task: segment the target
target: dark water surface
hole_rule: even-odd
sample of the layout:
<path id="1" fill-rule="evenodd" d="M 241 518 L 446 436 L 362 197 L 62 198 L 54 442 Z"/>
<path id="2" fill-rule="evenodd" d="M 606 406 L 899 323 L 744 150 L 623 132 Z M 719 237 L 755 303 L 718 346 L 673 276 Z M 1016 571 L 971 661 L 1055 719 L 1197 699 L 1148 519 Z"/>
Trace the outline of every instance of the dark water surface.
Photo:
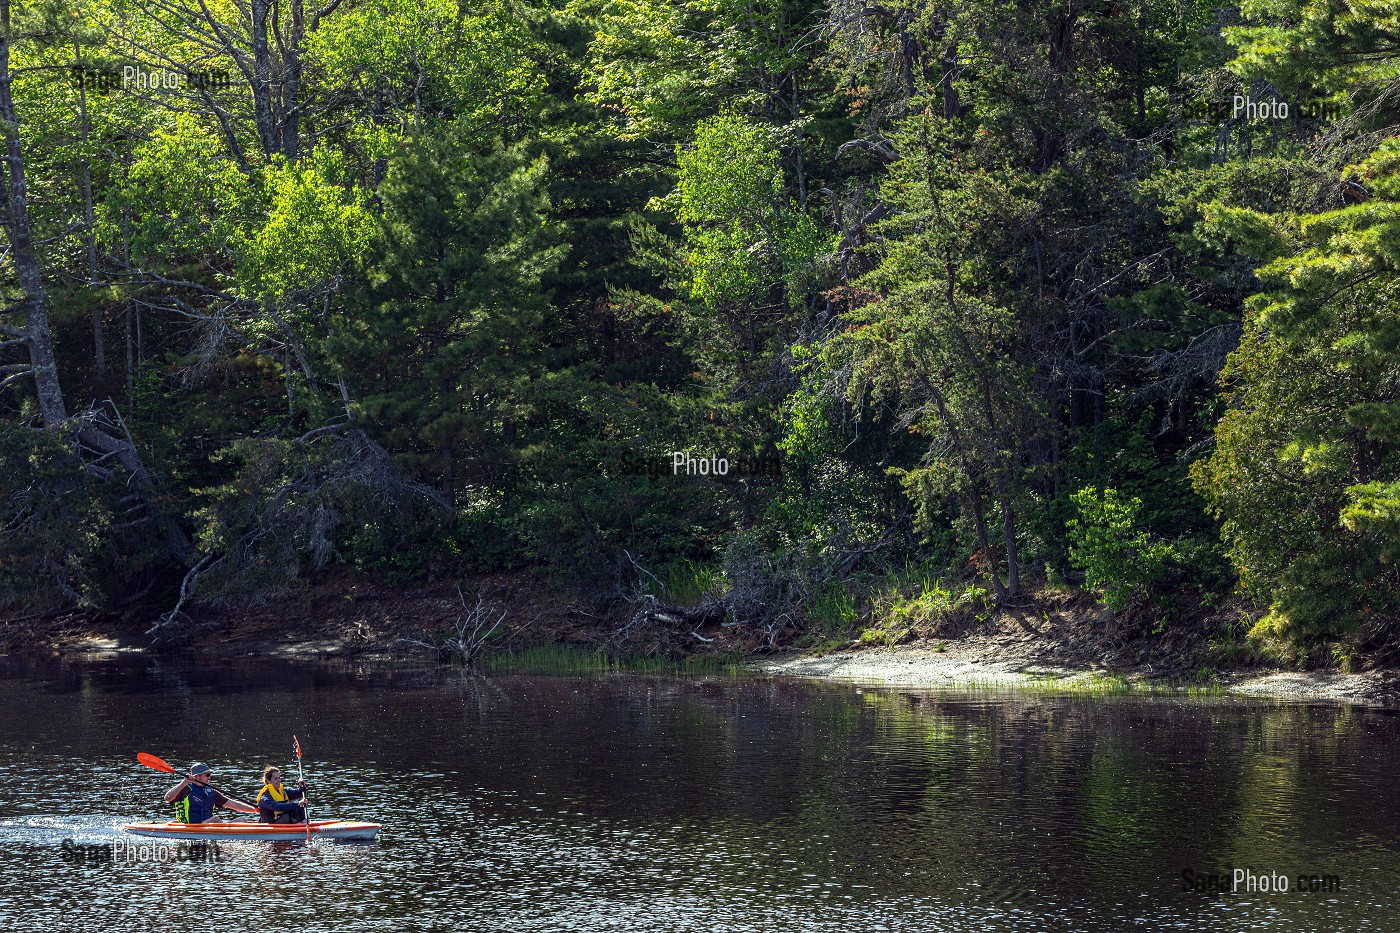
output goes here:
<path id="1" fill-rule="evenodd" d="M 0 914 L 10 930 L 113 929 L 338 931 L 356 929 L 775 931 L 1153 929 L 1400 930 L 1400 717 L 1390 710 L 1238 700 L 889 691 L 759 679 L 642 677 L 470 676 L 459 672 L 134 658 L 66 663 L 0 656 Z M 291 765 L 290 734 L 301 736 L 320 816 L 375 820 L 386 825 L 379 844 L 222 843 L 215 853 L 171 844 L 165 862 L 112 860 L 121 822 L 168 815 L 160 796 L 173 781 L 134 762 L 143 749 L 180 764 L 210 761 L 217 785 L 251 799 L 263 764 Z M 1336 876 L 1339 890 L 1270 894 L 1184 890 L 1183 872 L 1224 875 L 1233 867 L 1261 874 Z"/>

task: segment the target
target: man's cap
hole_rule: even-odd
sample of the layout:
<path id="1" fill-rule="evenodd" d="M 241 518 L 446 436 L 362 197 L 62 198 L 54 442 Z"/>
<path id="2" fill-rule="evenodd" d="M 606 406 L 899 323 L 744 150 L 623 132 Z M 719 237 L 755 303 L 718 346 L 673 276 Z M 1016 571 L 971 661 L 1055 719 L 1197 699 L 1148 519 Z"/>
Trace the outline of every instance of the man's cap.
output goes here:
<path id="1" fill-rule="evenodd" d="M 209 766 L 202 762 L 196 762 L 191 767 L 189 771 L 190 776 L 209 773 L 211 770 Z"/>

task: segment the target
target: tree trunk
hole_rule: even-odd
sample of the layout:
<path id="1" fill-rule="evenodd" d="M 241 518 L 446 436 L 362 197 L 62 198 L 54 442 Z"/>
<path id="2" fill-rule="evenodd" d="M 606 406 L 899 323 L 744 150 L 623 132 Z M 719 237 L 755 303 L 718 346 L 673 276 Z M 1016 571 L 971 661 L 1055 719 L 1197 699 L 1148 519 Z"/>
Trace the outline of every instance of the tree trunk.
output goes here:
<path id="1" fill-rule="evenodd" d="M 27 182 L 20 127 L 12 92 L 13 74 L 10 69 L 11 29 L 10 0 L 0 0 L 0 121 L 5 137 L 5 166 L 0 201 L 4 211 L 4 224 L 10 243 L 10 253 L 24 297 L 25 326 L 21 331 L 30 356 L 29 375 L 33 378 L 38 399 L 40 420 L 45 428 L 54 431 L 71 424 L 67 414 L 56 363 L 41 272 L 32 237 L 27 198 Z M 81 443 L 119 462 L 144 490 L 154 490 L 154 481 L 131 440 L 107 433 L 90 419 L 80 426 L 77 434 Z M 157 517 L 158 525 L 174 557 L 188 562 L 195 553 L 190 541 L 171 519 Z"/>
<path id="2" fill-rule="evenodd" d="M 97 252 L 95 238 L 95 219 L 90 166 L 87 150 L 90 136 L 90 127 L 86 105 L 86 89 L 84 81 L 78 81 L 79 114 L 84 151 L 82 157 L 80 178 L 84 203 L 85 235 L 88 269 L 88 284 L 95 287 L 99 283 L 97 265 Z M 102 308 L 99 303 L 94 305 L 91 315 L 93 333 L 96 380 L 99 385 L 106 382 L 106 354 Z M 75 41 L 74 50 L 76 63 L 78 56 L 78 48 Z"/>
<path id="3" fill-rule="evenodd" d="M 254 105 L 255 122 L 264 152 L 270 155 L 281 151 L 280 140 L 272 103 L 270 52 L 268 38 L 267 20 L 271 10 L 270 0 L 252 0 L 251 9 L 250 37 L 253 54 L 252 96 Z"/>
<path id="4" fill-rule="evenodd" d="M 292 0 L 290 32 L 284 40 L 276 22 L 280 8 L 274 0 L 251 0 L 250 43 L 253 55 L 251 82 L 255 121 L 264 152 L 269 156 L 279 154 L 294 162 L 299 154 L 300 95 L 302 74 L 301 49 L 307 31 L 302 0 Z M 282 61 L 274 61 L 274 48 L 269 36 L 275 36 Z M 204 16 L 212 21 L 212 14 L 201 4 Z"/>
<path id="5" fill-rule="evenodd" d="M 1000 576 L 990 544 L 990 537 L 985 514 L 985 504 L 977 487 L 976 480 L 961 432 L 948 409 L 942 392 L 936 385 L 930 385 L 931 393 L 940 417 L 949 433 L 963 473 L 967 479 L 969 503 L 972 509 L 979 546 L 995 589 L 998 605 L 1005 605 L 1010 598 Z"/>
<path id="6" fill-rule="evenodd" d="M 134 388 L 134 373 L 135 367 L 133 333 L 132 308 L 128 307 L 124 316 L 125 326 L 126 374 L 127 403 L 130 404 Z"/>
<path id="7" fill-rule="evenodd" d="M 958 117 L 961 109 L 958 91 L 955 82 L 958 73 L 957 58 L 957 47 L 955 43 L 949 43 L 940 61 L 940 85 L 942 93 L 943 107 L 943 112 L 945 119 L 952 120 Z"/>
<path id="8" fill-rule="evenodd" d="M 0 83 L 0 125 L 5 135 L 5 163 L 3 201 L 5 225 L 10 239 L 11 256 L 24 297 L 25 326 L 23 336 L 29 352 L 31 364 L 30 374 L 35 384 L 41 420 L 45 427 L 53 428 L 67 420 L 66 408 L 58 378 L 41 274 L 33 245 L 27 201 L 27 185 L 19 127 L 14 104 L 10 60 L 11 17 L 9 0 L 0 0 Z"/>
<path id="9" fill-rule="evenodd" d="M 1014 507 L 1008 495 L 1004 493 L 1000 500 L 1000 504 L 1003 516 L 1003 536 L 1008 568 L 1007 590 L 1010 597 L 1015 598 L 1019 596 L 1020 589 L 1019 566 L 1019 559 L 1015 536 L 1015 524 Z"/>

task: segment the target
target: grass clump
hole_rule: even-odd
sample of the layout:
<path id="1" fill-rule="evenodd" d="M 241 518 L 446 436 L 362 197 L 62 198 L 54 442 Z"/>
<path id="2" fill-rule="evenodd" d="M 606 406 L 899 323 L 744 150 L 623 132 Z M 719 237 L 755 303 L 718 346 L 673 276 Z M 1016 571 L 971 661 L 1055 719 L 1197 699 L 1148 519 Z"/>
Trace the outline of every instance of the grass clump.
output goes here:
<path id="1" fill-rule="evenodd" d="M 948 587 L 940 579 L 919 579 L 919 591 L 911 593 L 897 591 L 879 596 L 873 601 L 869 623 L 859 636 L 860 643 L 891 646 L 913 638 L 934 636 L 950 625 L 971 620 L 984 621 L 992 608 L 991 592 L 973 583 Z"/>
<path id="2" fill-rule="evenodd" d="M 822 631 L 835 634 L 849 632 L 859 619 L 859 610 L 855 596 L 840 582 L 831 582 L 822 587 L 818 592 L 805 603 L 806 612 L 815 627 Z"/>
<path id="3" fill-rule="evenodd" d="M 692 606 L 708 595 L 714 595 L 723 591 L 725 582 L 719 569 L 697 561 L 687 559 L 670 562 L 661 567 L 654 578 L 646 581 L 648 591 L 657 598 L 668 599 L 680 606 Z"/>

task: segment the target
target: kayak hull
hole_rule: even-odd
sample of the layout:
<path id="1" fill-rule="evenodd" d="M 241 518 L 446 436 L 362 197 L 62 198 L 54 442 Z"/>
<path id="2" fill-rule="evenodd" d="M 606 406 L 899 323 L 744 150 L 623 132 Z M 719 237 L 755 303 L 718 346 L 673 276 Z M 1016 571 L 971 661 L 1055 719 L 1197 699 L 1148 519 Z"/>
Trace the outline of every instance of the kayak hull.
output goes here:
<path id="1" fill-rule="evenodd" d="M 191 824 L 176 822 L 139 822 L 122 826 L 126 832 L 145 837 L 176 840 L 265 841 L 293 841 L 304 840 L 308 837 L 307 824 L 274 824 L 249 821 L 240 822 Z M 339 820 L 311 821 L 309 835 L 314 838 L 369 840 L 375 839 L 382 824 Z"/>

